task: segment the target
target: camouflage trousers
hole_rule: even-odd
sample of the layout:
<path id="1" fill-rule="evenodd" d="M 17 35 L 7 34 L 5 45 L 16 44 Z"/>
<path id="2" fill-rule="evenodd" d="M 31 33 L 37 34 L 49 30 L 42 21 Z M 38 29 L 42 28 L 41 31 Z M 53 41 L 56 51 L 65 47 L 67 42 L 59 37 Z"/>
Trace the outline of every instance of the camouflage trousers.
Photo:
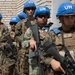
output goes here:
<path id="1" fill-rule="evenodd" d="M 3 60 L 3 65 L 1 67 L 2 71 L 2 75 L 15 75 L 15 60 L 14 59 L 6 58 Z"/>
<path id="2" fill-rule="evenodd" d="M 39 71 L 38 60 L 37 62 L 36 58 L 27 59 L 29 60 L 29 75 L 39 75 Z"/>
<path id="3" fill-rule="evenodd" d="M 3 56 L 2 51 L 0 51 L 0 75 L 3 75 L 3 71 L 1 70 L 3 70 L 2 65 L 3 65 L 3 61 L 4 57 Z"/>
<path id="4" fill-rule="evenodd" d="M 18 71 L 19 69 L 18 73 L 19 71 L 19 75 L 28 75 L 28 62 L 26 61 L 28 61 L 25 55 L 25 50 L 24 49 L 20 49 L 18 53 L 19 62 L 19 66 L 17 67 L 19 67 Z"/>
<path id="5" fill-rule="evenodd" d="M 51 69 L 50 67 L 50 69 L 46 68 L 45 67 L 44 65 L 40 67 L 38 63 L 38 59 L 37 61 L 36 58 L 31 58 L 33 59 L 29 59 L 29 75 L 41 75 L 39 74 L 44 75 L 54 75 L 54 73 Z M 41 63 L 41 65 L 42 65 L 42 64 Z"/>

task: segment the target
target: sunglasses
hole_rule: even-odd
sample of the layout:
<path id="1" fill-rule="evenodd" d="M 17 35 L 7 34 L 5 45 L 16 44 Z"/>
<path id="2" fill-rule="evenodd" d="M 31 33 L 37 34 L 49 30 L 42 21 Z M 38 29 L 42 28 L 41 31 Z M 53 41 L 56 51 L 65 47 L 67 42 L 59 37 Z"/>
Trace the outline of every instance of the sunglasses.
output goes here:
<path id="1" fill-rule="evenodd" d="M 35 10 L 35 8 L 26 8 L 26 10 L 30 11 L 31 10 Z"/>
<path id="2" fill-rule="evenodd" d="M 47 18 L 48 18 L 48 15 L 38 15 L 39 18 L 44 18 L 42 17 Z"/>
<path id="3" fill-rule="evenodd" d="M 10 25 L 16 25 L 18 23 L 14 22 L 11 22 Z"/>

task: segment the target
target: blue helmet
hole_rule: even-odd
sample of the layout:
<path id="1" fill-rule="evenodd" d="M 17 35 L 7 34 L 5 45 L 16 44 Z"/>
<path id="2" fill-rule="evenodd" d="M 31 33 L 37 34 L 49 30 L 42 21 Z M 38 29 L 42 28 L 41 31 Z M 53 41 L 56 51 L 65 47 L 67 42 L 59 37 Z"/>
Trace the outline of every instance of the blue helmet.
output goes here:
<path id="1" fill-rule="evenodd" d="M 28 17 L 27 16 L 24 12 L 20 12 L 18 15 L 20 19 L 24 19 Z"/>
<path id="2" fill-rule="evenodd" d="M 2 19 L 2 14 L 0 12 L 0 19 Z"/>
<path id="3" fill-rule="evenodd" d="M 35 3 L 31 0 L 28 0 L 28 1 L 24 3 L 24 7 L 23 10 L 28 7 L 32 7 L 36 8 L 36 7 Z"/>
<path id="4" fill-rule="evenodd" d="M 38 15 L 43 14 L 47 14 L 49 19 L 50 15 L 50 9 L 48 7 L 44 6 L 38 6 L 36 9 L 34 14 L 34 18 L 36 18 Z"/>
<path id="5" fill-rule="evenodd" d="M 74 4 L 73 4 L 70 2 L 64 2 L 66 3 L 62 3 L 59 7 L 56 15 L 58 17 L 62 15 L 67 15 L 71 14 L 75 15 L 75 8 Z"/>
<path id="6" fill-rule="evenodd" d="M 22 20 L 17 16 L 13 16 L 10 20 L 9 24 L 10 23 L 17 23 Z"/>

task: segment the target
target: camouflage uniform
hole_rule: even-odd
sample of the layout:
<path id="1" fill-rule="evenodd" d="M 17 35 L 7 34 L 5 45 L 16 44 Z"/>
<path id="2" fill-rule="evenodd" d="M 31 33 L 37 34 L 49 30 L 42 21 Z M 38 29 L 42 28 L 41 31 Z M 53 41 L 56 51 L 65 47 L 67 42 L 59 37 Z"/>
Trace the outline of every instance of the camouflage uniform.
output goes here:
<path id="1" fill-rule="evenodd" d="M 54 42 L 56 45 L 57 50 L 61 50 L 61 51 L 58 52 L 61 54 L 63 57 L 65 54 L 64 54 L 64 50 L 61 50 L 62 49 L 62 46 L 61 45 L 62 45 L 62 36 L 61 36 L 61 30 L 62 30 L 62 28 L 59 28 L 60 32 L 59 34 L 56 34 L 54 31 L 51 31 L 49 32 L 49 36 L 47 35 L 47 32 L 44 31 L 44 32 L 40 31 L 40 38 L 41 38 L 41 40 L 40 41 L 42 41 L 41 44 L 43 44 L 47 39 L 46 36 L 50 38 L 50 42 Z M 64 32 L 64 41 L 65 41 L 65 44 L 67 48 L 69 50 L 73 58 L 74 58 L 75 61 L 75 51 L 74 50 L 75 49 L 75 44 L 74 41 L 75 41 L 74 38 L 75 38 L 75 28 L 72 29 L 72 31 L 69 32 L 69 33 Z M 32 37 L 32 31 L 29 28 L 25 34 L 24 36 L 24 40 L 22 45 L 23 45 L 23 48 L 25 48 L 25 50 L 29 48 L 28 40 Z M 50 65 L 50 60 L 52 59 L 48 56 L 48 57 L 44 57 L 44 60 L 43 60 L 46 65 Z M 51 70 L 50 75 L 53 75 L 53 71 Z M 35 69 L 33 71 L 33 74 L 36 72 L 34 71 Z M 36 65 L 37 65 L 37 61 L 36 61 Z M 41 52 L 42 54 L 45 54 Z M 44 39 L 42 40 L 42 39 Z M 45 40 L 45 41 L 44 40 Z M 61 44 L 61 45 L 60 45 Z M 33 61 L 34 62 L 34 61 Z M 51 73 L 52 72 L 52 73 Z M 37 74 L 38 74 L 38 73 Z"/>
<path id="2" fill-rule="evenodd" d="M 17 59 L 16 55 L 17 57 L 17 50 L 16 46 L 17 48 L 16 44 L 17 45 L 15 41 L 15 37 L 14 39 L 15 35 L 15 33 L 11 31 L 12 32 L 8 33 L 1 37 L 1 43 L 2 47 L 1 48 L 3 54 L 4 60 L 3 58 L 2 70 L 2 74 L 5 75 L 11 75 L 9 74 L 14 75 L 15 75 L 16 70 L 15 67 Z M 11 42 L 12 42 L 12 43 L 11 44 Z M 12 52 L 12 50 L 13 50 L 13 51 Z"/>
<path id="3" fill-rule="evenodd" d="M 75 28 L 71 28 L 73 29 L 68 32 L 68 33 L 63 31 L 62 27 L 61 27 L 57 29 L 61 31 L 62 29 L 64 37 L 65 45 L 70 52 L 74 60 L 75 60 L 75 49 L 74 51 L 75 47 L 75 38 L 74 40 L 75 36 Z M 59 52 L 63 57 L 65 54 L 65 53 L 63 49 L 62 50 L 62 46 L 59 45 L 62 45 L 62 36 L 60 32 L 57 36 L 56 34 L 56 43 L 55 41 L 57 49 L 61 51 Z"/>
<path id="4" fill-rule="evenodd" d="M 27 72 L 28 68 L 27 65 L 28 67 L 28 63 L 25 62 L 27 62 L 27 58 L 25 58 L 25 54 L 29 53 L 27 52 L 22 48 L 21 43 L 22 43 L 24 34 L 29 26 L 27 25 L 32 25 L 36 23 L 36 22 L 35 18 L 33 21 L 31 21 L 27 18 L 17 23 L 16 28 L 15 32 L 16 30 L 15 34 L 16 33 L 17 42 L 19 43 L 19 49 L 18 54 L 20 61 L 20 66 L 19 64 L 20 70 L 20 74 L 24 73 L 22 74 L 28 74 L 28 70 Z"/>
<path id="5" fill-rule="evenodd" d="M 54 33 L 49 31 L 47 32 L 47 31 L 45 31 L 45 27 L 41 28 L 39 27 L 39 31 L 40 32 L 39 35 L 40 35 L 40 41 L 41 41 L 41 45 L 43 45 L 48 39 L 51 43 L 54 43 L 55 39 Z M 28 43 L 28 40 L 30 40 L 30 38 L 35 37 L 32 35 L 32 32 L 31 29 L 29 28 L 27 30 L 24 36 L 24 40 L 22 44 L 23 48 L 25 48 L 25 51 L 26 49 L 31 49 L 29 48 L 29 43 Z M 32 75 L 39 75 L 39 67 L 38 67 L 38 61 L 35 59 L 34 58 L 32 59 Z M 47 57 L 44 58 L 43 54 L 46 53 L 43 50 L 41 50 L 41 58 L 43 59 L 42 61 L 45 61 L 46 64 L 50 65 L 50 60 L 53 59 L 50 56 L 48 56 L 48 59 L 49 61 L 45 61 Z M 32 50 L 32 52 L 34 51 Z M 43 58 L 44 58 L 44 59 Z"/>
<path id="6" fill-rule="evenodd" d="M 5 34 L 9 31 L 8 30 L 7 26 L 5 26 L 5 24 L 1 22 L 0 23 L 0 38 Z M 0 67 L 3 63 L 3 59 L 4 59 L 1 49 L 2 46 L 0 41 Z M 2 70 L 2 68 L 0 68 L 0 70 Z M 0 40 L 1 42 L 1 38 Z M 0 71 L 0 72 L 1 72 L 1 71 Z"/>
<path id="7" fill-rule="evenodd" d="M 17 36 L 18 41 L 22 41 L 23 39 L 24 34 L 27 29 L 29 26 L 28 24 L 32 25 L 36 23 L 36 22 L 35 18 L 33 21 L 31 21 L 27 18 L 23 20 L 21 20 L 21 21 L 17 23 L 15 30 L 16 38 Z M 27 27 L 27 25 L 28 25 L 28 26 Z"/>
<path id="8" fill-rule="evenodd" d="M 6 25 L 5 27 L 5 24 L 1 22 L 0 25 L 0 37 L 4 34 L 8 32 L 8 29 Z"/>

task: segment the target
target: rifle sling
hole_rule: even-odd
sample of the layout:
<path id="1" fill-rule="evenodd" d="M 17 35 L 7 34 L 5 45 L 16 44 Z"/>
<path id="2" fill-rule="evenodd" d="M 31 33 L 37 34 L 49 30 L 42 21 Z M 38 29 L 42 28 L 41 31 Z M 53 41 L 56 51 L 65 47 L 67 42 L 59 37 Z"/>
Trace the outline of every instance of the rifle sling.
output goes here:
<path id="1" fill-rule="evenodd" d="M 37 43 L 38 44 L 40 44 L 40 39 L 39 34 L 38 25 L 36 24 L 33 25 L 29 28 L 32 30 L 33 36 L 35 40 Z"/>
<path id="2" fill-rule="evenodd" d="M 30 20 L 25 21 L 27 22 L 22 22 L 22 33 L 24 34 L 26 29 L 30 27 L 31 25 L 31 24 Z"/>

